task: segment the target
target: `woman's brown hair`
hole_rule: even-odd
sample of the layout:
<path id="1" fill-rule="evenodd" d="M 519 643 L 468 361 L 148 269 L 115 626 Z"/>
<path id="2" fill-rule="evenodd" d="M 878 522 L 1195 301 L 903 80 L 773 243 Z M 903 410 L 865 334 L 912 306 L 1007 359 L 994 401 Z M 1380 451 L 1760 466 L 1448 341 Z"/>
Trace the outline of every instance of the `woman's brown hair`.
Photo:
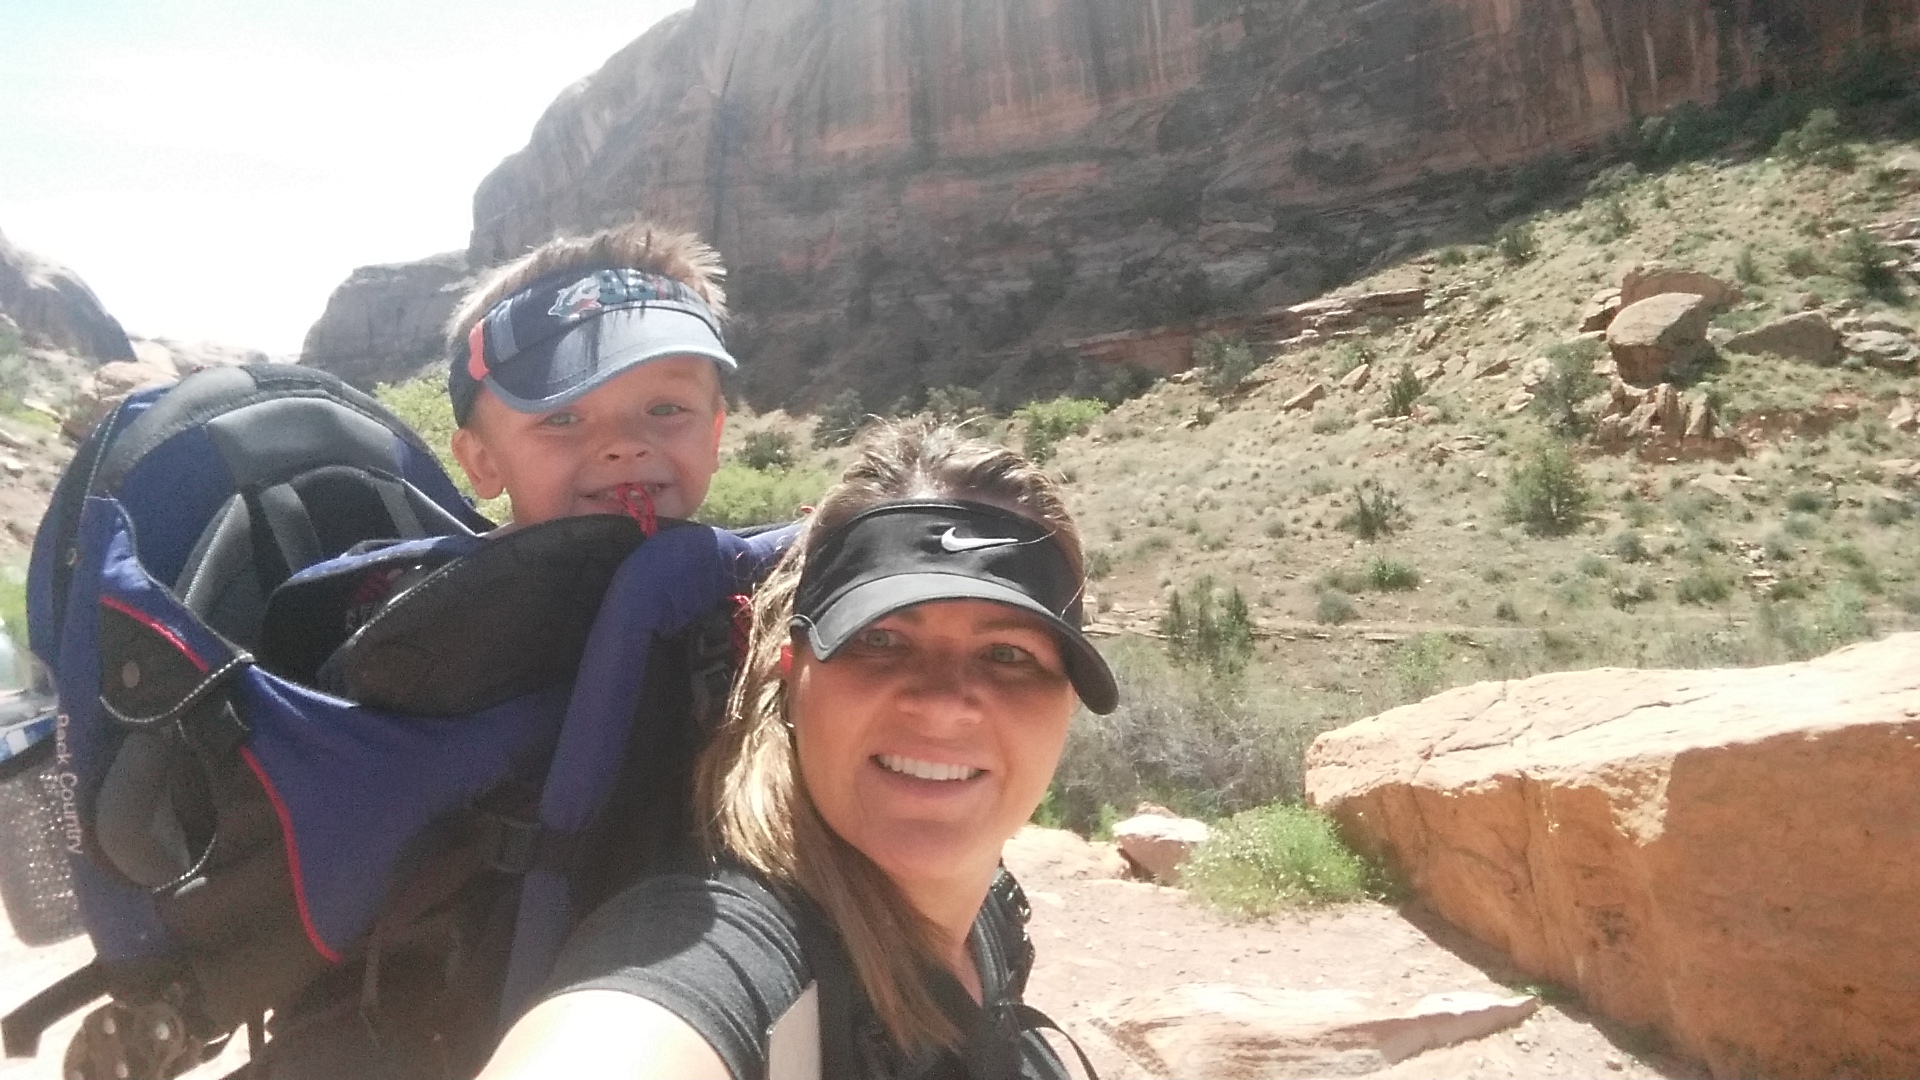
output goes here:
<path id="1" fill-rule="evenodd" d="M 803 534 L 755 597 L 748 652 L 730 698 L 727 718 L 697 765 L 695 802 L 711 849 L 730 854 L 776 882 L 802 891 L 822 909 L 844 944 L 858 979 L 891 1037 L 908 1052 L 929 1044 L 955 1046 L 960 1033 L 932 999 L 924 973 L 941 963 L 934 926 L 914 909 L 882 869 L 828 828 L 805 791 L 788 721 L 786 684 L 779 671 L 779 649 L 790 641 L 793 598 L 809 551 L 836 527 L 874 504 L 905 498 L 958 498 L 994 504 L 1024 514 L 1050 529 L 1078 575 L 1082 569 L 1081 542 L 1056 485 L 1039 467 L 1005 447 L 968 438 L 952 427 L 911 423 L 883 425 L 863 439 L 853 463 L 816 509 Z"/>

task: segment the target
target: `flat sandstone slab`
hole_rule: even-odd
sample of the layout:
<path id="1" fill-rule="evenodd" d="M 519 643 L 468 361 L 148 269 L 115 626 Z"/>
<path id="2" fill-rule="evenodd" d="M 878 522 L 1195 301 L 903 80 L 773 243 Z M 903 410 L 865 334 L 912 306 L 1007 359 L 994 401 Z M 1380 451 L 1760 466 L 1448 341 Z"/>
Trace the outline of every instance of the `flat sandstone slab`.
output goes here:
<path id="1" fill-rule="evenodd" d="M 1352 840 L 1398 865 L 1414 889 L 1449 921 L 1508 954 L 1524 970 L 1577 989 L 1590 1006 L 1622 1022 L 1653 1027 L 1717 1075 L 1920 1075 L 1920 801 L 1920 634 L 1901 634 L 1805 663 L 1746 670 L 1664 671 L 1591 670 L 1460 688 L 1323 735 L 1307 757 L 1309 800 L 1335 814 Z"/>

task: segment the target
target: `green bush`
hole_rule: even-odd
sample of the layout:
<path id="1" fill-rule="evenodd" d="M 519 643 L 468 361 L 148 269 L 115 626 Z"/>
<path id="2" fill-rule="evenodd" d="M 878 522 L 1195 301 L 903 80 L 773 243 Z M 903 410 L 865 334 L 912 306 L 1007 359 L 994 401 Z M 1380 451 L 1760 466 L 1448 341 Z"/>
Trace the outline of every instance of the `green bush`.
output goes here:
<path id="1" fill-rule="evenodd" d="M 1855 587 L 1846 583 L 1836 583 L 1827 590 L 1823 603 L 1810 620 L 1793 607 L 1783 603 L 1779 597 L 1758 606 L 1758 629 L 1762 638 L 1776 642 L 1790 658 L 1798 660 L 1810 659 L 1850 643 L 1872 637 L 1876 633 L 1867 613 L 1866 597 Z"/>
<path id="2" fill-rule="evenodd" d="M 1530 406 L 1550 428 L 1563 433 L 1576 434 L 1583 432 L 1588 423 L 1578 410 L 1580 404 L 1606 388 L 1607 382 L 1594 372 L 1594 364 L 1604 347 L 1591 339 L 1552 345 L 1542 354 L 1550 363 L 1546 377 L 1535 390 L 1535 396 Z"/>
<path id="3" fill-rule="evenodd" d="M 1637 530 L 1629 529 L 1617 535 L 1610 545 L 1612 553 L 1624 563 L 1637 563 L 1646 561 L 1651 557 L 1643 537 Z"/>
<path id="4" fill-rule="evenodd" d="M 1775 155 L 1797 163 L 1808 163 L 1837 168 L 1851 168 L 1858 162 L 1855 153 L 1843 140 L 1843 129 L 1838 111 L 1828 108 L 1814 109 L 1802 125 L 1781 135 L 1774 148 Z"/>
<path id="5" fill-rule="evenodd" d="M 1017 410 L 1012 417 L 1023 425 L 1023 453 L 1036 463 L 1043 463 L 1053 458 L 1057 443 L 1067 437 L 1086 433 L 1107 409 L 1105 402 L 1093 399 L 1058 398 L 1051 401 L 1030 403 Z"/>
<path id="6" fill-rule="evenodd" d="M 1374 481 L 1366 481 L 1356 487 L 1354 494 L 1354 505 L 1338 522 L 1339 528 L 1353 533 L 1362 540 L 1369 541 L 1390 535 L 1406 526 L 1409 516 L 1395 493 Z"/>
<path id="7" fill-rule="evenodd" d="M 830 399 L 819 408 L 812 438 L 813 445 L 817 448 L 839 447 L 851 443 L 869 419 L 858 392 L 851 388 Z"/>
<path id="8" fill-rule="evenodd" d="M 1751 285 L 1764 283 L 1764 276 L 1755 253 L 1751 247 L 1742 247 L 1735 261 L 1735 275 L 1740 282 Z"/>
<path id="9" fill-rule="evenodd" d="M 1393 657 L 1392 668 L 1395 688 L 1403 701 L 1409 702 L 1423 699 L 1450 685 L 1446 670 L 1447 663 L 1452 657 L 1452 646 L 1443 634 L 1423 633 L 1403 642 L 1396 647 Z"/>
<path id="10" fill-rule="evenodd" d="M 1653 599 L 1657 594 L 1657 589 L 1653 581 L 1645 577 L 1638 577 L 1629 582 L 1624 582 L 1614 585 L 1609 591 L 1609 601 L 1612 606 L 1623 611 L 1630 611 L 1639 604 Z"/>
<path id="11" fill-rule="evenodd" d="M 1182 869 L 1182 880 L 1195 895 L 1227 911 L 1258 917 L 1283 909 L 1360 900 L 1377 891 L 1377 875 L 1340 839 L 1332 821 L 1321 813 L 1301 806 L 1273 805 L 1243 812 L 1217 824 Z"/>
<path id="12" fill-rule="evenodd" d="M 1425 388 L 1410 365 L 1402 365 L 1388 383 L 1386 408 L 1389 415 L 1396 416 L 1405 416 L 1410 414 L 1413 406 L 1419 399 Z"/>
<path id="13" fill-rule="evenodd" d="M 1571 533 L 1585 521 L 1593 496 L 1582 469 L 1565 447 L 1557 443 L 1547 443 L 1534 450 L 1512 473 L 1505 497 L 1505 516 L 1535 535 L 1559 536 Z"/>
<path id="14" fill-rule="evenodd" d="M 1337 433 L 1351 428 L 1355 422 L 1353 416 L 1343 411 L 1331 409 L 1315 410 L 1311 426 L 1313 434 L 1325 435 Z"/>
<path id="15" fill-rule="evenodd" d="M 1703 568 L 1682 577 L 1675 582 L 1675 594 L 1680 603 L 1707 605 L 1723 602 L 1733 593 L 1733 582 L 1724 574 Z"/>
<path id="16" fill-rule="evenodd" d="M 1812 249 L 1805 247 L 1790 249 L 1783 258 L 1783 269 L 1791 276 L 1802 279 L 1815 276 L 1824 272 L 1824 266 L 1818 255 Z"/>
<path id="17" fill-rule="evenodd" d="M 1080 713 L 1072 726 L 1054 781 L 1054 804 L 1063 825 L 1085 832 L 1098 826 L 1102 807 L 1133 808 L 1140 800 L 1152 800 L 1189 815 L 1212 818 L 1278 801 L 1298 801 L 1302 796 L 1302 766 L 1305 749 L 1317 733 L 1346 719 L 1323 716 L 1273 677 L 1219 678 L 1203 665 L 1177 665 L 1157 644 L 1142 638 L 1122 638 L 1103 648 L 1121 690 L 1119 707 L 1106 717 Z"/>
<path id="18" fill-rule="evenodd" d="M 1785 501 L 1787 508 L 1793 512 L 1805 514 L 1824 514 L 1830 509 L 1831 503 L 1826 493 L 1811 489 L 1798 489 L 1789 493 Z"/>
<path id="19" fill-rule="evenodd" d="M 1225 336 L 1215 333 L 1208 333 L 1199 339 L 1194 348 L 1194 357 L 1203 386 L 1217 398 L 1232 394 L 1259 365 L 1245 339 L 1237 335 Z"/>
<path id="20" fill-rule="evenodd" d="M 1496 235 L 1493 247 L 1497 254 L 1510 265 L 1517 266 L 1527 264 L 1539 255 L 1538 243 L 1534 228 L 1527 223 L 1515 223 L 1503 227 Z"/>
<path id="21" fill-rule="evenodd" d="M 1835 250 L 1835 257 L 1843 274 L 1869 295 L 1885 299 L 1898 299 L 1902 293 L 1896 254 L 1864 229 L 1851 229 L 1842 235 Z"/>
<path id="22" fill-rule="evenodd" d="M 1623 198 L 1616 195 L 1602 199 L 1599 208 L 1599 231 L 1605 240 L 1620 240 L 1633 233 L 1636 224 Z"/>
<path id="23" fill-rule="evenodd" d="M 1417 568 L 1409 563 L 1376 555 L 1367 563 L 1366 572 L 1369 585 L 1377 591 L 1403 591 L 1415 589 L 1421 584 L 1421 576 Z"/>
<path id="24" fill-rule="evenodd" d="M 1210 577 L 1200 577 L 1183 594 L 1178 589 L 1172 592 L 1159 628 L 1171 657 L 1180 663 L 1203 666 L 1218 676 L 1234 675 L 1243 670 L 1254 649 L 1253 626 L 1247 602 L 1238 586 L 1220 591 Z"/>
<path id="25" fill-rule="evenodd" d="M 952 385 L 932 389 L 927 392 L 924 411 L 941 423 L 956 423 L 987 413 L 987 407 L 984 395 L 978 390 L 971 387 Z"/>
<path id="26" fill-rule="evenodd" d="M 730 461 L 722 465 L 714 477 L 706 499 L 693 517 L 703 523 L 729 528 L 795 520 L 802 506 L 817 503 L 833 479 L 827 472 L 818 469 L 757 470 L 739 462 Z"/>
<path id="27" fill-rule="evenodd" d="M 763 472 L 790 469 L 795 463 L 793 435 L 784 431 L 764 430 L 748 433 L 745 437 L 742 446 L 736 457 L 737 461 L 748 468 Z"/>
<path id="28" fill-rule="evenodd" d="M 1331 625 L 1341 625 L 1352 621 L 1358 617 L 1358 613 L 1350 597 L 1344 592 L 1330 588 L 1321 590 L 1317 593 L 1315 616 L 1320 623 Z"/>

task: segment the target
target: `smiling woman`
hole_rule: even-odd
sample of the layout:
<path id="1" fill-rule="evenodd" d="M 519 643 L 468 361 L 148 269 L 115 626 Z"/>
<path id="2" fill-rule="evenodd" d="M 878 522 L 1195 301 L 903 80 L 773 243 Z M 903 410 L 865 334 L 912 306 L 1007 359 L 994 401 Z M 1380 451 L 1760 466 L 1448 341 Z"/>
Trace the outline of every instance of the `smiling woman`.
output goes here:
<path id="1" fill-rule="evenodd" d="M 708 823 L 706 864 L 638 883 L 589 919 L 569 945 L 556 974 L 557 991 L 513 1027 L 485 1075 L 523 1077 L 588 1073 L 606 1076 L 1056 1077 L 1067 1071 L 1035 1028 L 1051 1024 L 1019 1000 L 1033 952 L 1024 935 L 1025 899 L 999 865 L 1000 847 L 1032 814 L 1050 782 L 1077 702 L 1104 713 L 1117 704 L 1112 673 L 1079 629 L 1084 578 L 1078 536 L 1051 480 L 1018 454 L 941 428 L 893 427 L 871 436 L 782 566 L 757 595 L 750 652 L 723 727 L 701 758 L 695 811 Z"/>

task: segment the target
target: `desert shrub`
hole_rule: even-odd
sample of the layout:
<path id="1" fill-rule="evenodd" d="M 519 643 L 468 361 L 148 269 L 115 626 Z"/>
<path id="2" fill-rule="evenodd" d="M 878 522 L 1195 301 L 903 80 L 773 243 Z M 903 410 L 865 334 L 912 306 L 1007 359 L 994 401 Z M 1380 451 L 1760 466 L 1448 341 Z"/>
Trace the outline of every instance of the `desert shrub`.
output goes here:
<path id="1" fill-rule="evenodd" d="M 1637 165 L 1629 162 L 1604 168 L 1590 180 L 1587 187 L 1588 197 L 1603 197 L 1620 195 L 1628 190 L 1642 178 L 1642 173 Z"/>
<path id="2" fill-rule="evenodd" d="M 1733 583 L 1726 575 L 1706 568 L 1700 568 L 1675 581 L 1675 596 L 1681 603 L 1707 605 L 1721 603 L 1732 594 Z"/>
<path id="3" fill-rule="evenodd" d="M 791 468 L 795 462 L 793 434 L 785 431 L 763 430 L 747 433 L 735 460 L 750 469 L 764 472 Z"/>
<path id="4" fill-rule="evenodd" d="M 1868 518 L 1875 526 L 1888 527 L 1910 521 L 1916 514 L 1914 502 L 1903 498 L 1880 497 L 1874 500 L 1868 507 Z"/>
<path id="5" fill-rule="evenodd" d="M 1194 356 L 1203 386 L 1216 397 L 1224 397 L 1234 392 L 1258 365 L 1251 348 L 1239 335 L 1225 336 L 1215 333 L 1207 333 L 1194 346 Z"/>
<path id="6" fill-rule="evenodd" d="M 1834 256 L 1843 274 L 1869 295 L 1885 299 L 1898 299 L 1902 291 L 1895 253 L 1864 229 L 1851 229 L 1842 235 L 1835 249 Z"/>
<path id="7" fill-rule="evenodd" d="M 1057 443 L 1070 436 L 1085 434 L 1096 420 L 1105 413 L 1107 406 L 1103 401 L 1092 399 L 1058 398 L 1051 401 L 1030 403 L 1017 410 L 1012 417 L 1023 425 L 1023 451 L 1033 462 L 1044 463 L 1053 457 Z"/>
<path id="8" fill-rule="evenodd" d="M 1632 234 L 1636 224 L 1623 199 L 1616 195 L 1601 199 L 1598 209 L 1598 226 L 1602 237 L 1608 240 L 1618 240 Z"/>
<path id="9" fill-rule="evenodd" d="M 9 569 L 0 569 L 0 626 L 14 643 L 17 650 L 25 650 L 27 646 L 27 628 L 26 616 L 27 608 L 25 579 Z M 0 671 L 0 685 L 6 685 L 5 681 L 11 678 L 13 673 L 8 671 Z"/>
<path id="10" fill-rule="evenodd" d="M 1774 148 L 1775 155 L 1797 163 L 1808 163 L 1837 168 L 1852 168 L 1858 160 L 1851 147 L 1846 144 L 1839 114 L 1831 108 L 1814 109 L 1799 127 L 1782 134 Z"/>
<path id="11" fill-rule="evenodd" d="M 1538 241 L 1533 227 L 1526 223 L 1515 223 L 1502 227 L 1496 235 L 1493 246 L 1497 254 L 1508 264 L 1514 266 L 1523 265 L 1533 260 L 1539 254 Z"/>
<path id="12" fill-rule="evenodd" d="M 1386 390 L 1386 408 L 1389 415 L 1404 416 L 1409 414 L 1425 389 L 1410 365 L 1402 364 L 1388 384 Z"/>
<path id="13" fill-rule="evenodd" d="M 1511 598 L 1502 598 L 1496 602 L 1494 610 L 1494 617 L 1500 621 L 1513 623 L 1519 621 L 1517 606 Z"/>
<path id="14" fill-rule="evenodd" d="M 1504 504 L 1505 516 L 1535 535 L 1560 536 L 1572 532 L 1584 522 L 1593 498 L 1590 487 L 1581 468 L 1565 446 L 1550 441 L 1538 447 L 1515 468 L 1508 483 Z"/>
<path id="15" fill-rule="evenodd" d="M 1762 639 L 1777 643 L 1791 659 L 1801 660 L 1819 656 L 1847 644 L 1872 637 L 1875 631 L 1867 613 L 1867 599 L 1858 589 L 1847 583 L 1837 583 L 1829 587 L 1822 602 L 1810 617 L 1776 598 L 1757 607 L 1757 630 Z"/>
<path id="16" fill-rule="evenodd" d="M 1790 511 L 1803 514 L 1825 514 L 1830 508 L 1831 504 L 1826 494 L 1815 489 L 1798 489 L 1787 494 L 1785 505 Z"/>
<path id="17" fill-rule="evenodd" d="M 1762 283 L 1765 278 L 1753 249 L 1749 246 L 1741 249 L 1735 261 L 1735 275 L 1740 282 L 1751 285 Z"/>
<path id="18" fill-rule="evenodd" d="M 1575 566 L 1576 571 L 1584 576 L 1594 578 L 1607 576 L 1608 569 L 1606 561 L 1596 554 L 1588 553 L 1580 557 Z"/>
<path id="19" fill-rule="evenodd" d="M 1609 591 L 1608 597 L 1610 605 L 1621 610 L 1630 611 L 1639 604 L 1653 599 L 1657 594 L 1657 589 L 1653 581 L 1642 576 L 1614 585 Z"/>
<path id="20" fill-rule="evenodd" d="M 1421 584 L 1421 576 L 1414 564 L 1381 556 L 1376 556 L 1368 561 L 1366 568 L 1367 583 L 1374 589 L 1380 591 L 1403 591 L 1415 589 Z"/>
<path id="21" fill-rule="evenodd" d="M 1783 257 L 1783 269 L 1790 275 L 1796 278 L 1805 278 L 1814 276 L 1824 272 L 1824 266 L 1818 255 L 1812 249 L 1805 247 L 1790 249 Z"/>
<path id="22" fill-rule="evenodd" d="M 1781 529 L 1785 534 L 1803 539 L 1809 538 L 1818 532 L 1820 524 L 1819 517 L 1814 513 L 1796 512 L 1788 515 L 1781 525 Z"/>
<path id="23" fill-rule="evenodd" d="M 789 521 L 799 517 L 800 507 L 817 503 L 833 479 L 826 471 L 814 469 L 756 470 L 736 460 L 723 464 L 714 477 L 706 499 L 694 516 L 697 521 L 726 528 Z"/>
<path id="24" fill-rule="evenodd" d="M 1316 410 L 1310 427 L 1314 434 L 1326 435 L 1348 430 L 1356 422 L 1351 414 L 1338 410 Z"/>
<path id="25" fill-rule="evenodd" d="M 1111 575 L 1113 563 L 1111 553 L 1104 549 L 1089 549 L 1086 554 L 1086 575 L 1089 580 L 1101 580 Z"/>
<path id="26" fill-rule="evenodd" d="M 0 317 L 0 411 L 16 411 L 29 391 L 30 375 L 24 351 L 25 343 L 16 325 L 11 319 Z"/>
<path id="27" fill-rule="evenodd" d="M 1361 900 L 1376 890 L 1376 873 L 1342 841 L 1332 821 L 1322 813 L 1305 807 L 1277 804 L 1241 812 L 1215 826 L 1182 869 L 1182 882 L 1197 896 L 1228 911 L 1260 918 L 1282 909 Z"/>
<path id="28" fill-rule="evenodd" d="M 1392 658 L 1393 681 L 1402 701 L 1411 702 L 1427 697 L 1449 685 L 1445 668 L 1452 655 L 1451 645 L 1444 635 L 1425 632 L 1397 645 Z"/>
<path id="29" fill-rule="evenodd" d="M 864 408 L 859 393 L 849 388 L 826 402 L 818 409 L 812 441 L 816 449 L 843 446 L 852 442 L 869 418 Z"/>
<path id="30" fill-rule="evenodd" d="M 1060 820 L 1069 827 L 1087 831 L 1098 824 L 1102 807 L 1127 807 L 1147 798 L 1195 816 L 1218 817 L 1269 803 L 1301 799 L 1303 753 L 1314 736 L 1337 719 L 1323 719 L 1289 695 L 1278 679 L 1256 678 L 1222 679 L 1203 666 L 1177 664 L 1150 641 L 1128 637 L 1104 650 L 1121 689 L 1119 708 L 1105 717 L 1083 713 L 1076 718 L 1054 780 L 1055 802 Z"/>
<path id="31" fill-rule="evenodd" d="M 1338 521 L 1339 528 L 1353 533 L 1362 540 L 1371 541 L 1391 534 L 1405 527 L 1409 516 L 1395 493 L 1374 481 L 1366 481 L 1355 488 L 1352 508 Z"/>
<path id="32" fill-rule="evenodd" d="M 1316 620 L 1324 624 L 1333 625 L 1342 625 L 1352 621 L 1358 617 L 1358 613 L 1350 597 L 1344 592 L 1331 588 L 1319 590 L 1316 597 L 1315 614 Z"/>
<path id="33" fill-rule="evenodd" d="M 1184 594 L 1177 589 L 1172 592 L 1159 626 L 1170 656 L 1178 663 L 1203 666 L 1217 676 L 1238 675 L 1252 655 L 1254 646 L 1252 618 L 1245 597 L 1238 586 L 1219 591 L 1211 577 L 1202 577 L 1190 585 Z"/>
<path id="34" fill-rule="evenodd" d="M 1530 406 L 1551 429 L 1576 435 L 1588 425 L 1578 409 L 1581 403 L 1606 388 L 1606 381 L 1594 373 L 1594 363 L 1604 348 L 1598 343 L 1588 339 L 1552 345 L 1542 353 L 1550 364 L 1546 377 L 1536 389 L 1534 399 Z"/>
<path id="35" fill-rule="evenodd" d="M 1628 529 L 1615 536 L 1610 545 L 1611 552 L 1623 563 L 1637 563 L 1647 561 L 1650 557 L 1644 538 L 1637 530 Z"/>

